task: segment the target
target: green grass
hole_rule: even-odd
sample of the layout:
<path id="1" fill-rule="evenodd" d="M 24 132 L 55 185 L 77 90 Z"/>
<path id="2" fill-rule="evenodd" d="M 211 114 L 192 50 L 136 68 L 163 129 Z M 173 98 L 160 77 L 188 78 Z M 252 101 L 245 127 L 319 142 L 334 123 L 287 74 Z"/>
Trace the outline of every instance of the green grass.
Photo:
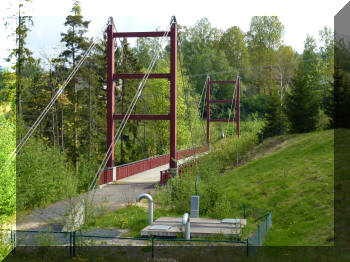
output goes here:
<path id="1" fill-rule="evenodd" d="M 94 229 L 93 228 L 127 229 L 129 230 L 122 235 L 125 236 L 139 237 L 142 229 L 148 225 L 148 210 L 136 205 L 129 205 L 122 208 L 104 215 L 93 218 L 92 221 L 85 225 L 84 230 Z M 154 213 L 154 221 L 160 217 L 165 216 L 172 216 L 176 214 L 169 212 L 162 209 L 155 208 Z"/>
<path id="2" fill-rule="evenodd" d="M 271 152 L 234 170 L 222 177 L 219 186 L 219 192 L 226 194 L 227 198 L 239 201 L 273 211 L 273 225 L 265 240 L 265 245 L 291 246 L 310 245 L 334 245 L 334 161 L 333 130 L 325 131 L 290 136 L 284 137 L 283 142 L 276 145 L 276 151 Z M 271 144 L 275 141 L 282 141 L 280 137 L 276 137 L 264 142 Z"/>
<path id="3" fill-rule="evenodd" d="M 221 151 L 214 150 L 205 161 L 199 163 L 195 172 L 188 171 L 183 178 L 177 182 L 173 180 L 175 187 L 158 191 L 154 198 L 156 204 L 154 217 L 155 221 L 159 216 L 181 216 L 184 211 L 189 212 L 189 196 L 195 193 L 193 185 L 197 171 L 201 173 L 201 178 L 199 186 L 201 217 L 223 218 L 228 217 L 243 217 L 242 205 L 246 205 L 248 224 L 243 233 L 243 238 L 247 237 L 256 230 L 258 222 L 254 220 L 271 209 L 273 218 L 273 225 L 265 239 L 264 246 L 310 246 L 334 245 L 334 130 L 328 130 L 310 133 L 269 138 L 255 148 L 248 138 L 242 137 L 242 144 L 254 150 L 245 151 L 243 161 L 236 167 L 235 154 L 226 148 L 230 146 L 230 140 L 220 141 L 215 148 L 223 147 Z M 137 206 L 129 206 L 94 219 L 87 227 L 100 228 L 125 228 L 130 229 L 128 235 L 139 236 L 141 229 L 148 224 L 146 210 Z M 225 163 L 225 167 L 217 167 L 218 163 Z M 225 152 L 231 156 L 224 156 Z"/>

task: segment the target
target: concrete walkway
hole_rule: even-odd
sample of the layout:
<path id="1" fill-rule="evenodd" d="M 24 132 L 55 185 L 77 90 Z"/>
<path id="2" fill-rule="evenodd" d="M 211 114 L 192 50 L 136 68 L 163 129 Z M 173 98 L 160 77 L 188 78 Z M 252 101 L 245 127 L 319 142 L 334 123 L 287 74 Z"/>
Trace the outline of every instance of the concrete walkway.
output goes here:
<path id="1" fill-rule="evenodd" d="M 144 171 L 140 173 L 124 178 L 117 181 L 116 184 L 125 184 L 144 183 L 151 183 L 156 184 L 154 183 L 160 182 L 160 171 L 165 170 L 169 168 L 169 164 L 167 164 L 148 170 Z M 191 159 L 191 156 L 190 158 L 182 159 L 183 160 L 178 160 L 178 164 L 182 164 L 183 163 L 189 159 Z"/>
<path id="2" fill-rule="evenodd" d="M 136 202 L 136 198 L 139 194 L 144 193 L 152 194 L 154 190 L 154 184 L 160 181 L 160 171 L 168 168 L 170 164 L 167 164 L 162 166 L 148 170 L 120 180 L 115 183 L 103 185 L 95 191 L 93 199 L 93 206 L 97 214 L 103 213 L 107 211 L 112 211 L 121 208 L 127 204 Z M 45 208 L 40 208 L 32 210 L 30 214 L 18 215 L 16 227 L 17 230 L 42 230 L 50 228 L 54 228 L 56 231 L 60 231 L 65 223 L 69 214 L 74 206 L 75 206 L 88 194 L 86 193 L 69 200 L 63 200 L 50 205 Z M 178 161 L 181 163 L 184 161 Z"/>
<path id="3" fill-rule="evenodd" d="M 136 202 L 136 198 L 139 194 L 144 193 L 152 194 L 154 190 L 154 185 L 158 182 L 160 182 L 160 171 L 165 170 L 169 168 L 169 163 L 119 180 L 113 183 L 100 186 L 94 193 L 92 204 L 96 214 L 98 215 L 121 208 L 127 204 Z M 68 217 L 72 215 L 74 208 L 80 205 L 79 210 L 84 207 L 80 204 L 82 199 L 86 198 L 88 192 L 68 200 L 63 200 L 50 205 L 45 208 L 40 208 L 32 210 L 29 214 L 21 215 L 17 215 L 17 219 L 16 230 L 51 230 L 60 231 L 66 223 Z M 194 157 L 194 156 L 177 161 L 181 164 Z"/>

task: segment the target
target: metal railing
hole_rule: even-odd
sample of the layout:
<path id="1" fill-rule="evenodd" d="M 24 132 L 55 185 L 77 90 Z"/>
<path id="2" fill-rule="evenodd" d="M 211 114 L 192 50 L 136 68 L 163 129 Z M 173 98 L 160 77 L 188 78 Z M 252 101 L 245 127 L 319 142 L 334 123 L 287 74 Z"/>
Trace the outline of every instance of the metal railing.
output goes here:
<path id="1" fill-rule="evenodd" d="M 127 247 L 134 246 L 149 247 L 152 259 L 155 257 L 156 253 L 155 247 L 159 248 L 187 246 L 196 247 L 200 246 L 209 247 L 219 247 L 223 246 L 230 247 L 241 247 L 244 256 L 251 257 L 255 255 L 261 245 L 262 246 L 265 236 L 272 224 L 272 213 L 270 212 L 262 218 L 265 219 L 258 225 L 258 229 L 245 241 L 238 238 L 233 240 L 213 239 L 194 239 L 170 238 L 164 238 L 152 236 L 150 237 L 126 237 L 111 235 L 105 235 L 85 234 L 79 231 L 71 232 L 49 231 L 16 230 L 6 229 L 0 229 L 0 240 L 13 249 L 16 247 L 66 247 L 70 257 L 76 257 L 77 254 L 84 253 L 83 250 L 85 247 L 122 246 Z"/>
<path id="2" fill-rule="evenodd" d="M 139 246 L 148 247 L 150 250 L 150 256 L 154 259 L 156 255 L 156 251 L 155 247 L 159 248 L 182 247 L 220 247 L 224 246 L 229 247 L 239 247 L 244 248 L 247 242 L 238 240 L 198 239 L 190 239 L 190 240 L 179 238 L 162 238 L 153 236 L 149 237 L 130 237 L 108 236 L 84 234 L 77 232 L 66 232 L 18 230 L 1 230 L 4 235 L 9 234 L 2 239 L 14 248 L 17 246 L 18 248 L 25 247 L 66 247 L 67 249 L 67 258 L 68 256 L 68 251 L 71 258 L 84 254 L 84 248 L 89 247 L 106 246 L 110 247 L 117 246 Z"/>
<path id="3" fill-rule="evenodd" d="M 268 231 L 272 225 L 272 213 L 270 210 L 269 213 L 263 217 L 264 219 L 262 223 L 258 224 L 258 228 L 257 229 L 251 236 L 247 238 L 247 256 L 250 257 L 254 256 L 260 246 L 262 246 L 265 236 Z"/>

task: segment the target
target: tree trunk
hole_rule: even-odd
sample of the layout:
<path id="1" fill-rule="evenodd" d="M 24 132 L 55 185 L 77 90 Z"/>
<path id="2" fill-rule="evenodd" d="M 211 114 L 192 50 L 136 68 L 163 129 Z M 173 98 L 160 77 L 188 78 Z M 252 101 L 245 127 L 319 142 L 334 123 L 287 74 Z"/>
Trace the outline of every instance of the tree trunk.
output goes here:
<path id="1" fill-rule="evenodd" d="M 91 91 L 92 93 L 91 86 L 91 73 L 90 71 L 89 78 L 89 95 L 88 100 L 89 98 L 89 118 L 88 135 L 88 158 L 90 162 L 91 156 L 91 146 L 92 138 L 91 140 L 92 124 L 92 116 L 91 99 Z"/>
<path id="2" fill-rule="evenodd" d="M 22 112 L 20 111 L 22 110 L 21 105 L 21 76 L 22 50 L 21 42 L 22 42 L 20 29 L 21 31 L 21 26 L 22 20 L 20 10 L 20 5 L 19 8 L 19 15 L 18 34 L 18 52 L 17 71 L 17 115 L 20 116 Z"/>
<path id="3" fill-rule="evenodd" d="M 73 118 L 74 118 L 73 122 L 74 136 L 74 158 L 73 158 L 75 169 L 76 174 L 77 174 L 78 168 L 78 135 L 77 126 L 78 102 L 78 94 L 76 77 L 75 75 L 73 79 L 74 93 L 74 103 L 73 101 L 74 107 Z M 74 45 L 72 45 L 72 52 L 73 68 L 74 70 L 76 63 L 76 57 Z M 75 29 L 73 25 L 73 34 L 74 36 Z"/>
<path id="4" fill-rule="evenodd" d="M 64 115 L 63 107 L 62 105 L 61 116 L 61 145 L 62 151 L 63 153 L 65 149 L 64 148 L 64 121 L 63 123 Z"/>

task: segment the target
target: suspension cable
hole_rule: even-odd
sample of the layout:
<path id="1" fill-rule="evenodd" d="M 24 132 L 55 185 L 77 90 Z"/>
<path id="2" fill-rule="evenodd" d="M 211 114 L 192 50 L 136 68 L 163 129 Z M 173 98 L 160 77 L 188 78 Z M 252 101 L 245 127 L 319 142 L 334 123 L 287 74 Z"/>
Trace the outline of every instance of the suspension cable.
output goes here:
<path id="1" fill-rule="evenodd" d="M 110 18 L 107 23 L 103 25 L 101 29 L 98 32 L 92 40 L 92 42 L 87 50 L 77 64 L 73 69 L 67 78 L 48 104 L 30 128 L 26 134 L 18 144 L 3 167 L 2 167 L 1 171 L 6 170 L 29 139 L 43 119 L 57 100 L 71 80 L 75 75 L 90 53 L 97 43 L 96 41 L 100 35 L 110 23 Z"/>
<path id="2" fill-rule="evenodd" d="M 149 65 L 146 72 L 138 86 L 137 91 L 131 102 L 129 107 L 123 118 L 118 130 L 117 131 L 113 140 L 113 142 L 109 147 L 102 162 L 101 163 L 94 177 L 92 182 L 89 187 L 89 191 L 93 188 L 95 188 L 96 183 L 99 176 L 104 169 L 107 163 L 108 159 L 109 159 L 116 144 L 118 142 L 128 120 L 135 106 L 137 101 L 141 94 L 147 80 L 159 56 L 160 51 L 159 48 L 153 57 L 152 60 Z M 175 21 L 173 17 L 172 17 L 171 21 L 161 39 L 161 43 L 162 43 L 164 39 L 168 36 L 170 27 Z"/>
<path id="3" fill-rule="evenodd" d="M 234 119 L 234 118 L 236 114 L 237 113 L 232 113 L 233 109 L 236 107 L 236 103 L 237 89 L 237 79 L 236 81 L 236 85 L 233 91 L 232 100 L 231 102 L 231 106 L 228 119 L 225 133 L 225 136 L 227 136 L 229 124 L 229 122 L 231 118 L 231 112 L 233 116 L 232 119 Z M 233 104 L 235 104 L 235 105 L 233 108 Z M 238 75 L 237 78 L 238 80 Z"/>

